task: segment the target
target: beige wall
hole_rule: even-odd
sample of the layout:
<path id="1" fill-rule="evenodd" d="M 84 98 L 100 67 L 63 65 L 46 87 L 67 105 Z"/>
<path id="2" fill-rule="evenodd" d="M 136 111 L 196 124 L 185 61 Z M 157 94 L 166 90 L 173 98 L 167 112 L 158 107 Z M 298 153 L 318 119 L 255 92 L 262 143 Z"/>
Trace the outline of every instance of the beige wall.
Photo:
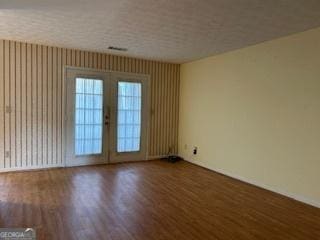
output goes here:
<path id="1" fill-rule="evenodd" d="M 173 148 L 173 152 L 177 152 L 178 127 L 179 73 L 180 65 L 110 55 L 90 52 L 9 41 L 0 40 L 0 171 L 17 168 L 31 168 L 51 166 L 60 166 L 63 162 L 63 151 L 62 138 L 64 134 L 63 74 L 64 65 L 72 66 L 128 72 L 150 74 L 151 78 L 151 112 L 149 138 L 149 156 L 156 156 L 168 154 L 169 147 Z M 6 107 L 11 107 L 11 113 L 5 112 Z"/>
<path id="2" fill-rule="evenodd" d="M 182 157 L 195 163 L 297 198 L 304 201 L 320 206 L 320 32 L 320 28 L 223 54 L 181 65 L 179 153 Z M 198 146 L 198 155 L 192 156 L 192 146 Z"/>

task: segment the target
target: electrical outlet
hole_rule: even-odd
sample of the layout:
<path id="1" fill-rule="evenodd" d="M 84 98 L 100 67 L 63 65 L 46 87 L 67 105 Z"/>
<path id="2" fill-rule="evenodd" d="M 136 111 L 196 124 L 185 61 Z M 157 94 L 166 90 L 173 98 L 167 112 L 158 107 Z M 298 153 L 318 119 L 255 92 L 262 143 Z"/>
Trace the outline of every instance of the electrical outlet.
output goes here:
<path id="1" fill-rule="evenodd" d="M 184 146 L 185 151 L 186 149 L 187 151 L 188 146 L 186 143 Z"/>
<path id="2" fill-rule="evenodd" d="M 193 154 L 196 155 L 198 150 L 196 146 L 195 146 L 193 150 Z"/>
<path id="3" fill-rule="evenodd" d="M 173 152 L 172 151 L 173 147 L 171 146 L 169 146 L 168 151 L 168 155 L 172 155 Z"/>

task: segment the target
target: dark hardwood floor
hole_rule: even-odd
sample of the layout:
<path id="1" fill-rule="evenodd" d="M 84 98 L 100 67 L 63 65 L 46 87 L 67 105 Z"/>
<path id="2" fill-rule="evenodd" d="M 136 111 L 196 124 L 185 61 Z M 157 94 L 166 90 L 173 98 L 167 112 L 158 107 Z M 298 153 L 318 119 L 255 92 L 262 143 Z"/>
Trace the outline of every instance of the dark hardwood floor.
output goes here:
<path id="1" fill-rule="evenodd" d="M 101 166 L 80 167 L 0 174 L 0 227 L 35 227 L 39 239 L 69 240 L 76 239 L 131 239 L 144 240 L 161 239 L 165 240 L 174 239 L 197 239 L 206 240 L 210 239 L 243 240 L 257 239 L 262 240 L 289 240 L 298 239 L 315 240 L 320 239 L 320 209 L 309 206 L 271 192 L 258 188 L 185 162 L 180 162 L 173 164 L 160 161 L 143 162 Z"/>

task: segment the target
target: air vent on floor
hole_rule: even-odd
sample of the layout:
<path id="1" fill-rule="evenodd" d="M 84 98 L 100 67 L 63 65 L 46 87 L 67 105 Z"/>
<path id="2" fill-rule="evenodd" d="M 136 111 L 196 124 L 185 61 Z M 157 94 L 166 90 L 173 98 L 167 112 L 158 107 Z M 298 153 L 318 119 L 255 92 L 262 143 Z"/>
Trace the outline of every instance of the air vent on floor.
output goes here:
<path id="1" fill-rule="evenodd" d="M 126 51 L 129 49 L 125 48 L 117 47 L 113 46 L 109 46 L 108 49 L 112 50 L 121 51 Z"/>

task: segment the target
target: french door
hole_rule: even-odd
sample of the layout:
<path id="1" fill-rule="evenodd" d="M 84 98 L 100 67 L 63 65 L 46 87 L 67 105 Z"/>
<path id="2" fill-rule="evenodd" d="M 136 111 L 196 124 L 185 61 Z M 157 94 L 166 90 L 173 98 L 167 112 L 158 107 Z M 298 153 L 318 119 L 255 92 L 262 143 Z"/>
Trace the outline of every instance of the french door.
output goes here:
<path id="1" fill-rule="evenodd" d="M 148 118 L 148 77 L 144 75 L 110 72 L 103 72 L 73 68 L 66 68 L 66 75 L 66 166 L 73 166 L 97 164 L 103 164 L 111 162 L 117 162 L 147 159 L 147 140 Z"/>

